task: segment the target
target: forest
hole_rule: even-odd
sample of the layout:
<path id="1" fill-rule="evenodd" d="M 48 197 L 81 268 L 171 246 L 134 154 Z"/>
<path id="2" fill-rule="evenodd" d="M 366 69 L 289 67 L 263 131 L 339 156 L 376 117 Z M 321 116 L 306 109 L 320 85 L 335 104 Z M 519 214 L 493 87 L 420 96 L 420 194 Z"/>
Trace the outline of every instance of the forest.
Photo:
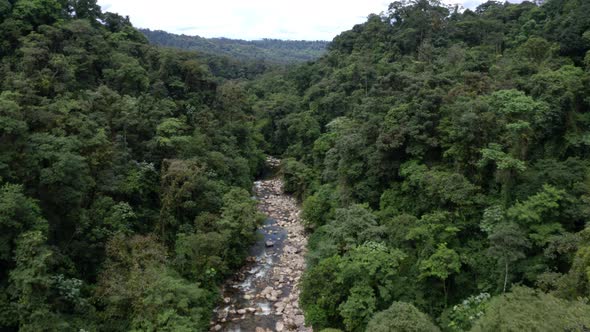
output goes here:
<path id="1" fill-rule="evenodd" d="M 300 200 L 309 243 L 299 302 L 307 325 L 322 332 L 453 331 L 587 331 L 590 327 L 590 29 L 589 0 L 546 0 L 516 4 L 489 1 L 472 10 L 445 5 L 439 0 L 395 0 L 382 12 L 336 36 L 319 59 L 285 66 L 154 45 L 123 16 L 101 11 L 95 0 L 0 0 L 0 331 L 207 331 L 222 282 L 244 264 L 263 218 L 252 199 L 252 182 L 265 172 L 265 154 L 283 159 L 280 172 L 285 192 Z"/>
<path id="2" fill-rule="evenodd" d="M 269 39 L 265 39 L 249 41 L 225 38 L 205 38 L 198 36 L 178 35 L 159 30 L 139 29 L 146 36 L 150 43 L 166 47 L 172 47 L 195 51 L 203 53 L 229 57 L 235 59 L 251 61 L 267 62 L 271 64 L 282 64 L 282 65 L 315 60 L 324 54 L 329 43 L 325 41 L 298 41 Z"/>

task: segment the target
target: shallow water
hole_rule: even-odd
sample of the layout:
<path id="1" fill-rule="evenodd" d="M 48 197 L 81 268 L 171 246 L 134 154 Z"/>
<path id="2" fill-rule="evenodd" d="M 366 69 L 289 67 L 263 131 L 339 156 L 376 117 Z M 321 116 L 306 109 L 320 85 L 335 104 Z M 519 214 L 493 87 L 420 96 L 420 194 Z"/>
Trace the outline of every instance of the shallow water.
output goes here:
<path id="1" fill-rule="evenodd" d="M 276 325 L 283 317 L 279 314 L 273 314 L 273 308 L 274 302 L 265 297 L 259 296 L 268 286 L 281 291 L 280 297 L 288 296 L 293 286 L 287 283 L 278 288 L 273 277 L 273 269 L 279 262 L 288 237 L 288 231 L 283 227 L 279 226 L 276 220 L 272 218 L 267 218 L 263 225 L 257 230 L 258 238 L 256 243 L 250 250 L 250 261 L 231 279 L 227 281 L 223 289 L 223 301 L 215 310 L 215 325 L 221 326 L 221 331 L 236 332 L 254 332 L 257 327 L 274 331 Z M 270 186 L 265 186 L 265 181 L 256 181 L 254 189 L 262 211 L 269 207 L 271 203 L 266 201 L 285 194 L 276 191 Z M 291 211 L 276 211 L 283 216 Z M 266 246 L 269 241 L 274 245 Z"/>

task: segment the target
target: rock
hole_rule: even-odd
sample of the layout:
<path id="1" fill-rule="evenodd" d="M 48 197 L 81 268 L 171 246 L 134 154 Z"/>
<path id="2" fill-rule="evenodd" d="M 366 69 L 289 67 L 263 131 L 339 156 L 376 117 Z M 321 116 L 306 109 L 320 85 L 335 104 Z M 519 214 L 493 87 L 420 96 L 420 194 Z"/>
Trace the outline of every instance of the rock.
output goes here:
<path id="1" fill-rule="evenodd" d="M 305 269 L 305 263 L 304 256 L 306 252 L 307 238 L 302 222 L 300 208 L 294 199 L 282 193 L 283 184 L 280 178 L 255 182 L 254 187 L 258 203 L 258 210 L 267 215 L 272 221 L 259 228 L 267 234 L 275 234 L 275 238 L 266 238 L 263 243 L 267 249 L 267 255 L 275 257 L 269 271 L 264 280 L 260 279 L 254 280 L 259 288 L 260 282 L 264 282 L 262 290 L 257 292 L 243 291 L 235 297 L 222 299 L 231 308 L 217 308 L 217 314 L 226 313 L 227 321 L 243 319 L 253 319 L 252 314 L 263 310 L 258 307 L 245 307 L 236 311 L 235 304 L 244 301 L 268 301 L 271 306 L 270 313 L 275 321 L 275 325 L 270 328 L 250 326 L 251 332 L 269 332 L 273 331 L 284 332 L 290 331 L 309 332 L 313 330 L 304 326 L 304 317 L 298 305 L 300 291 L 298 284 Z M 256 277 L 251 273 L 253 266 L 257 268 L 265 262 L 265 258 L 251 256 L 246 260 L 250 263 L 238 272 L 228 286 L 241 290 L 240 283 L 247 278 Z M 211 326 L 213 331 L 215 324 L 221 324 L 223 330 L 223 324 L 220 320 L 225 318 L 220 316 Z M 284 293 L 280 290 L 284 287 L 290 290 Z"/>
<path id="2" fill-rule="evenodd" d="M 298 326 L 304 326 L 305 322 L 304 316 L 302 315 L 296 315 L 293 320 L 294 320 L 294 324 Z"/>
<path id="3" fill-rule="evenodd" d="M 214 330 L 216 331 L 220 331 L 222 328 L 222 326 L 218 324 L 214 326 Z"/>

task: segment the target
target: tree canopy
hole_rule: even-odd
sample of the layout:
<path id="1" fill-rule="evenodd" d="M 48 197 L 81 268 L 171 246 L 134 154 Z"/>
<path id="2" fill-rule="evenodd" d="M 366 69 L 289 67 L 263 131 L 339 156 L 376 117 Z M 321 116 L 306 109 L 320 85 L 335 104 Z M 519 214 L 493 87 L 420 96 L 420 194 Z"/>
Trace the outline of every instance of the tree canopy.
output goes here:
<path id="1" fill-rule="evenodd" d="M 0 0 L 0 331 L 206 331 L 223 281 L 243 264 L 262 219 L 251 196 L 252 181 L 264 172 L 264 154 L 280 157 L 284 190 L 302 202 L 304 222 L 310 233 L 306 271 L 301 280 L 300 304 L 308 325 L 319 331 L 460 331 L 587 330 L 590 326 L 590 232 L 590 2 L 582 0 L 525 1 L 519 4 L 488 1 L 473 10 L 448 6 L 437 0 L 395 0 L 385 10 L 335 37 L 321 57 L 325 43 L 287 43 L 266 40 L 251 44 L 219 39 L 216 45 L 233 45 L 222 56 L 153 45 L 126 17 L 102 11 L 95 0 Z M 298 59 L 312 57 L 316 60 L 285 66 L 233 58 L 239 45 L 247 53 L 269 48 Z M 163 36 L 175 46 L 191 47 L 188 38 Z"/>

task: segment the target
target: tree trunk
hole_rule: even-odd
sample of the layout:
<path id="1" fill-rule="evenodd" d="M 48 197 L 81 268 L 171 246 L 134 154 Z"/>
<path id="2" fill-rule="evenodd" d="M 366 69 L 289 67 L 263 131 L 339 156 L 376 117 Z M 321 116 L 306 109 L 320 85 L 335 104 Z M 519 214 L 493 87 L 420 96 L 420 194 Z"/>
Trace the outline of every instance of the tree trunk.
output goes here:
<path id="1" fill-rule="evenodd" d="M 505 265 L 505 274 L 504 283 L 503 292 L 505 293 L 506 291 L 508 275 L 508 263 L 506 260 Z"/>
<path id="2" fill-rule="evenodd" d="M 445 308 L 447 307 L 448 297 L 446 283 L 446 279 L 441 280 L 443 281 L 443 288 L 445 300 Z"/>

